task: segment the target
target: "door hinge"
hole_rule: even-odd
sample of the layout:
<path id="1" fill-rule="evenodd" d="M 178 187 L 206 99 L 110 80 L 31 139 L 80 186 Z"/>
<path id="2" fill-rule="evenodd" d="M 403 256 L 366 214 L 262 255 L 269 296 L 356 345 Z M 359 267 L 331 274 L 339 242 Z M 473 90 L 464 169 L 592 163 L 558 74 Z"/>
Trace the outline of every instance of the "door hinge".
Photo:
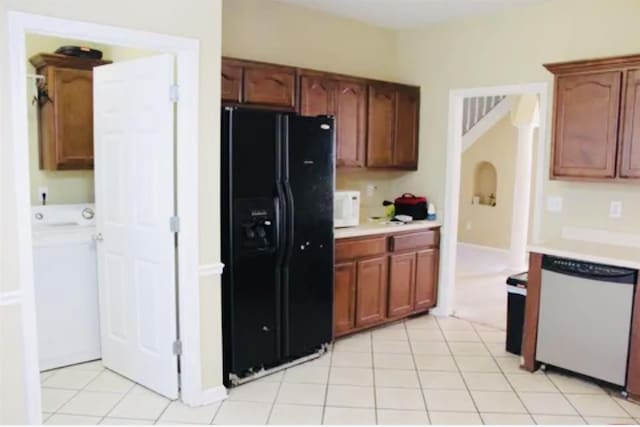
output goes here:
<path id="1" fill-rule="evenodd" d="M 176 355 L 182 355 L 182 344 L 181 340 L 177 340 L 173 342 L 173 354 Z"/>
<path id="2" fill-rule="evenodd" d="M 174 216 L 170 217 L 170 228 L 171 232 L 178 233 L 180 230 L 180 220 L 179 216 Z"/>
<path id="3" fill-rule="evenodd" d="M 177 103 L 179 100 L 179 86 L 176 84 L 174 84 L 170 86 L 170 101 L 174 103 Z"/>

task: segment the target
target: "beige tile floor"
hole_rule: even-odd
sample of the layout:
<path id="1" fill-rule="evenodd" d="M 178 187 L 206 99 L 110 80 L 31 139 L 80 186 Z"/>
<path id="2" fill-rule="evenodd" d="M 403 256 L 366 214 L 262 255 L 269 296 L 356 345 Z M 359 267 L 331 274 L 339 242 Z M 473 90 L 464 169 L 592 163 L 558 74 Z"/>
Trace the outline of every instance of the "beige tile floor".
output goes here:
<path id="1" fill-rule="evenodd" d="M 530 374 L 519 370 L 517 357 L 504 352 L 503 332 L 455 318 L 438 318 L 424 316 L 336 341 L 331 352 L 316 360 L 232 389 L 226 402 L 191 409 L 178 402 L 172 402 L 104 368 L 100 361 L 42 373 L 43 418 L 46 424 L 372 424 L 635 424 L 640 420 L 640 406 L 619 398 L 617 394 L 590 382 L 552 372 Z"/>

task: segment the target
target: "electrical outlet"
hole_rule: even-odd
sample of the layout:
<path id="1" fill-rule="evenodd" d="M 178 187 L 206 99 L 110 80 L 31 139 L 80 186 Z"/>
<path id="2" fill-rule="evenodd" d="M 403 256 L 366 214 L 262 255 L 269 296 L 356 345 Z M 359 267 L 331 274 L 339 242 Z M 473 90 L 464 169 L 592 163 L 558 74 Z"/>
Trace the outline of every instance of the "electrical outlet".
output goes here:
<path id="1" fill-rule="evenodd" d="M 621 217 L 622 215 L 622 202 L 620 201 L 611 201 L 610 205 L 609 216 L 610 218 L 614 218 L 616 219 Z"/>
<path id="2" fill-rule="evenodd" d="M 469 231 L 472 229 L 472 225 L 471 221 L 467 221 L 466 224 L 466 230 Z"/>
<path id="3" fill-rule="evenodd" d="M 563 201 L 562 197 L 558 196 L 550 196 L 548 197 L 547 198 L 547 211 L 550 212 L 561 212 L 563 207 Z"/>

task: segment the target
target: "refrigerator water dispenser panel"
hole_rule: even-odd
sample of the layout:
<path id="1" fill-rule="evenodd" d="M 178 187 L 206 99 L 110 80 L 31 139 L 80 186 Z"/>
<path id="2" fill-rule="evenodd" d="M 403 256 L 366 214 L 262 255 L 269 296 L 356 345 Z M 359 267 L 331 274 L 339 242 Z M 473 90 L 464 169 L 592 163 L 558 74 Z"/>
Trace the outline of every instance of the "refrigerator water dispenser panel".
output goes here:
<path id="1" fill-rule="evenodd" d="M 274 203 L 272 199 L 260 198 L 254 199 L 240 199 L 236 201 L 236 210 L 238 217 L 236 223 L 236 236 L 238 236 L 239 249 L 242 253 L 263 252 L 274 252 L 276 247 L 275 235 L 275 214 Z"/>

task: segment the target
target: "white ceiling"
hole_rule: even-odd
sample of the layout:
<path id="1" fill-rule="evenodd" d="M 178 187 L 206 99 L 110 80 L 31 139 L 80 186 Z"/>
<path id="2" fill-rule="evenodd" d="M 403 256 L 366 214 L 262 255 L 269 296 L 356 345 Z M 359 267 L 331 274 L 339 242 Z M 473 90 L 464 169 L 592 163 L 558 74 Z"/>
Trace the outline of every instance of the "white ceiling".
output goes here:
<path id="1" fill-rule="evenodd" d="M 405 29 L 472 15 L 487 14 L 509 8 L 521 6 L 542 1 L 543 0 L 277 0 L 281 2 L 304 7 L 392 29 Z"/>

